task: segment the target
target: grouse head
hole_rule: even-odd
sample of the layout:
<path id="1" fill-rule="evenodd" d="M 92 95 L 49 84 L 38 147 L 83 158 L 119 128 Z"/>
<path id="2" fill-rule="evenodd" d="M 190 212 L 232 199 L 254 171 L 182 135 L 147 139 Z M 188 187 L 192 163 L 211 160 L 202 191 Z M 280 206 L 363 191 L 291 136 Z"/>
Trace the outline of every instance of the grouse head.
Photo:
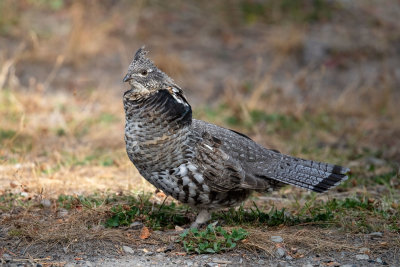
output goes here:
<path id="1" fill-rule="evenodd" d="M 157 68 L 151 60 L 146 57 L 148 51 L 144 50 L 144 45 L 135 53 L 133 61 L 129 65 L 127 73 L 122 82 L 130 82 L 132 92 L 139 95 L 146 95 L 153 92 L 164 88 L 169 85 L 174 85 L 173 80 L 169 77 L 163 72 Z"/>

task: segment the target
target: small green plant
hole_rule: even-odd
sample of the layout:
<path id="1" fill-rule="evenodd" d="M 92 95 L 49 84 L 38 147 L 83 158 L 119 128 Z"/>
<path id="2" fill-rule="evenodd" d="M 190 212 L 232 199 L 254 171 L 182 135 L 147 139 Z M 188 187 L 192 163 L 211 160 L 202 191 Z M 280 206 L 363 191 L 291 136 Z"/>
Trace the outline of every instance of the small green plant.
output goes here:
<path id="1" fill-rule="evenodd" d="M 215 227 L 213 224 L 209 224 L 205 230 L 201 231 L 195 228 L 185 230 L 179 237 L 176 242 L 181 243 L 186 251 L 186 252 L 191 253 L 205 254 L 206 253 L 217 253 L 230 250 L 237 246 L 237 242 L 242 240 L 246 238 L 248 234 L 244 229 L 238 228 L 232 229 L 230 233 L 224 229 L 220 226 Z"/>
<path id="2" fill-rule="evenodd" d="M 119 204 L 112 207 L 110 211 L 111 215 L 105 222 L 105 227 L 111 227 L 128 226 L 135 221 L 141 221 L 149 227 L 153 229 L 159 229 L 172 228 L 176 225 L 183 225 L 189 223 L 190 221 L 189 217 L 187 217 L 187 208 L 184 206 L 178 206 L 173 202 L 167 205 L 164 202 L 162 205 L 153 203 L 149 200 L 150 196 L 148 195 L 142 195 L 137 198 L 130 197 L 127 204 Z"/>
<path id="3" fill-rule="evenodd" d="M 231 209 L 227 211 L 217 214 L 212 214 L 214 215 L 213 219 L 222 219 L 226 224 L 233 225 L 243 224 L 254 225 L 266 225 L 270 226 L 289 225 L 295 225 L 305 223 L 316 222 L 320 223 L 323 222 L 327 222 L 331 221 L 334 217 L 333 213 L 329 210 L 321 209 L 315 209 L 311 210 L 310 214 L 302 214 L 294 215 L 290 213 L 284 209 L 279 210 L 275 208 L 271 208 L 270 210 L 265 212 L 260 210 L 257 205 L 253 201 L 253 207 L 248 209 L 244 209 L 242 205 L 237 209 Z"/>

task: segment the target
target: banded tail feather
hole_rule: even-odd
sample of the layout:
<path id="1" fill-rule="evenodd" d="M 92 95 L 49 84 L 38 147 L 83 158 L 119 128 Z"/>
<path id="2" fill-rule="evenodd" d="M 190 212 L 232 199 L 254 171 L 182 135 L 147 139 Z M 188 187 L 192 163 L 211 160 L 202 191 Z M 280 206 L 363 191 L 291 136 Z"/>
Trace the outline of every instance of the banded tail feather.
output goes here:
<path id="1" fill-rule="evenodd" d="M 308 189 L 319 193 L 324 192 L 338 185 L 343 181 L 348 179 L 347 173 L 351 170 L 341 166 L 320 162 L 298 158 L 282 154 L 279 154 L 280 158 L 271 166 L 269 166 L 268 170 L 272 171 L 273 177 L 269 177 L 284 183 Z"/>

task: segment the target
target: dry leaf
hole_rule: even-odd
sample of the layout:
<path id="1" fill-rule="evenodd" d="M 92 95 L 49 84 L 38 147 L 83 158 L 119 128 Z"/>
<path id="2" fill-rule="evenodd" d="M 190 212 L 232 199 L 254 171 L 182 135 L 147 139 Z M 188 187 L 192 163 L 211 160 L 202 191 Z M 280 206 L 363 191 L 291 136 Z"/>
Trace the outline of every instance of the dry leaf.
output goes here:
<path id="1" fill-rule="evenodd" d="M 176 232 L 177 231 L 182 231 L 185 229 L 177 225 L 175 227 Z"/>
<path id="2" fill-rule="evenodd" d="M 164 198 L 166 197 L 165 193 L 164 193 L 160 191 L 161 192 L 157 192 L 156 195 L 157 197 Z"/>
<path id="3" fill-rule="evenodd" d="M 19 186 L 18 182 L 14 181 L 12 181 L 11 180 L 10 185 L 12 188 L 17 188 L 15 187 Z"/>
<path id="4" fill-rule="evenodd" d="M 143 226 L 143 227 L 140 234 L 139 238 L 143 240 L 143 239 L 147 239 L 150 235 L 150 233 L 149 229 L 145 226 Z"/>

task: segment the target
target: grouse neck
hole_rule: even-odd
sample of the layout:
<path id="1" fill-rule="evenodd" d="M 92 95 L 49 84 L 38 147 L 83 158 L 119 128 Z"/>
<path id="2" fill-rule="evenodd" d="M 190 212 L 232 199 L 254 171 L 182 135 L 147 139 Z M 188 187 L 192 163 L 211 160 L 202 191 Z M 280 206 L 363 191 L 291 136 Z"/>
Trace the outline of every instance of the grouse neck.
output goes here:
<path id="1" fill-rule="evenodd" d="M 150 121 L 161 118 L 166 121 L 171 125 L 184 127 L 190 125 L 192 121 L 192 111 L 191 107 L 183 97 L 182 98 L 176 95 L 171 94 L 170 90 L 163 89 L 141 97 L 134 96 L 134 93 L 129 91 L 124 94 L 124 107 L 127 120 L 136 120 L 138 119 L 142 121 L 146 118 Z"/>

